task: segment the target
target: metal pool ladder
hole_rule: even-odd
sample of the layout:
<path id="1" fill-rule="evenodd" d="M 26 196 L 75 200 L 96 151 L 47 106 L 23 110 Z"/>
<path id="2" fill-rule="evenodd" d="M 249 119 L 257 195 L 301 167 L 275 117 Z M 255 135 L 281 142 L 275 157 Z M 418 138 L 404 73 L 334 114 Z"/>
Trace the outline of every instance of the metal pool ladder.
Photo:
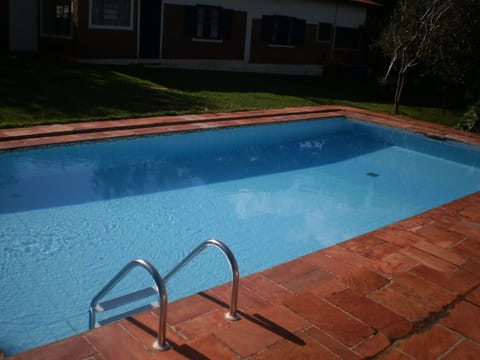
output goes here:
<path id="1" fill-rule="evenodd" d="M 97 295 L 92 299 L 89 310 L 89 328 L 92 329 L 148 310 L 159 305 L 159 314 L 158 337 L 153 346 L 157 350 L 164 351 L 168 350 L 170 346 L 166 339 L 166 329 L 167 309 L 168 299 L 165 285 L 169 279 L 201 252 L 208 247 L 212 246 L 221 250 L 228 260 L 232 274 L 232 290 L 230 307 L 229 311 L 225 315 L 226 319 L 233 321 L 240 319 L 237 310 L 237 305 L 239 282 L 239 272 L 236 260 L 232 252 L 226 245 L 219 241 L 214 239 L 210 239 L 205 241 L 198 246 L 178 264 L 163 278 L 152 264 L 145 260 L 141 259 L 135 259 L 131 261 L 111 279 Z M 136 267 L 142 267 L 149 273 L 154 282 L 153 286 L 126 294 L 106 301 L 100 302 L 128 273 Z M 124 305 L 138 301 L 149 297 L 158 293 L 158 303 L 150 303 L 100 321 L 96 322 L 96 314 L 114 309 Z"/>

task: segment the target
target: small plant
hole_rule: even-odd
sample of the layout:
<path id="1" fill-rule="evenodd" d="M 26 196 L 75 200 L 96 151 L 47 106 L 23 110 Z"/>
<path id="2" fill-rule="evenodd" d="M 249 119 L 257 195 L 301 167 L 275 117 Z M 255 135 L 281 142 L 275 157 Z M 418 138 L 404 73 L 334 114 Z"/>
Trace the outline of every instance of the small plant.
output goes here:
<path id="1" fill-rule="evenodd" d="M 468 110 L 464 115 L 462 120 L 456 125 L 456 128 L 467 131 L 478 133 L 480 133 L 480 100 L 471 106 Z"/>

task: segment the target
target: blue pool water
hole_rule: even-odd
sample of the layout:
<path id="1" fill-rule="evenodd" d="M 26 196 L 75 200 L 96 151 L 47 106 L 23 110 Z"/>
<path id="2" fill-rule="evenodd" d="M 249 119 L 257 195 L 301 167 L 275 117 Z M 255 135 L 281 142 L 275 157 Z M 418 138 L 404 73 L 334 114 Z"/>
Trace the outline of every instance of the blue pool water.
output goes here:
<path id="1" fill-rule="evenodd" d="M 139 257 L 150 260 L 164 275 L 204 239 L 216 238 L 227 244 L 235 254 L 242 275 L 247 275 L 421 212 L 457 198 L 480 190 L 480 149 L 451 142 L 439 142 L 426 137 L 341 118 L 328 119 L 161 136 L 137 138 L 15 151 L 0 152 L 0 348 L 11 354 L 84 331 L 88 325 L 88 307 L 92 298 L 113 275 L 131 259 Z M 205 252 L 168 283 L 169 300 L 173 300 L 229 280 L 230 274 L 223 255 L 213 249 Z M 134 271 L 119 292 L 139 283 L 151 284 L 141 269 Z"/>

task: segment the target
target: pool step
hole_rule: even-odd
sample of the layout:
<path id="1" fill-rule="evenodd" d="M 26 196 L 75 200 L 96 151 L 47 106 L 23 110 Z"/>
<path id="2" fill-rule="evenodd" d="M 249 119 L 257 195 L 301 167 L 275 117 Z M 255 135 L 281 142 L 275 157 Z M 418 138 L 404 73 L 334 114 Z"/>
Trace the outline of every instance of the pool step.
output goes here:
<path id="1" fill-rule="evenodd" d="M 152 286 L 124 295 L 102 302 L 96 305 L 95 310 L 98 313 L 114 309 L 127 304 L 155 295 L 158 295 L 158 290 L 155 286 Z"/>
<path id="2" fill-rule="evenodd" d="M 152 303 L 138 307 L 139 308 L 133 309 L 128 311 L 99 321 L 95 323 L 95 328 L 97 328 L 114 322 L 125 318 L 130 317 L 135 315 L 152 309 L 159 306 L 159 302 L 152 302 Z"/>

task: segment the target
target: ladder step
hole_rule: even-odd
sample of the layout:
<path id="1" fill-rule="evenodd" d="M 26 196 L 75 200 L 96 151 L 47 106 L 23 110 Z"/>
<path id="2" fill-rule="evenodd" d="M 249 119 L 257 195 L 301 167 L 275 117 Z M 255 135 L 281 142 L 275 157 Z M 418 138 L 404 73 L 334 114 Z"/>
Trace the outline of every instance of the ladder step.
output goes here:
<path id="1" fill-rule="evenodd" d="M 106 325 L 111 323 L 125 318 L 130 317 L 139 313 L 147 311 L 159 306 L 158 302 L 152 302 L 154 303 L 147 304 L 120 314 L 101 320 L 96 323 L 95 324 L 95 328 Z"/>
<path id="2" fill-rule="evenodd" d="M 95 308 L 95 312 L 102 312 L 110 310 L 132 302 L 146 298 L 158 294 L 158 290 L 153 286 L 144 289 L 114 298 L 103 302 L 98 304 Z"/>

